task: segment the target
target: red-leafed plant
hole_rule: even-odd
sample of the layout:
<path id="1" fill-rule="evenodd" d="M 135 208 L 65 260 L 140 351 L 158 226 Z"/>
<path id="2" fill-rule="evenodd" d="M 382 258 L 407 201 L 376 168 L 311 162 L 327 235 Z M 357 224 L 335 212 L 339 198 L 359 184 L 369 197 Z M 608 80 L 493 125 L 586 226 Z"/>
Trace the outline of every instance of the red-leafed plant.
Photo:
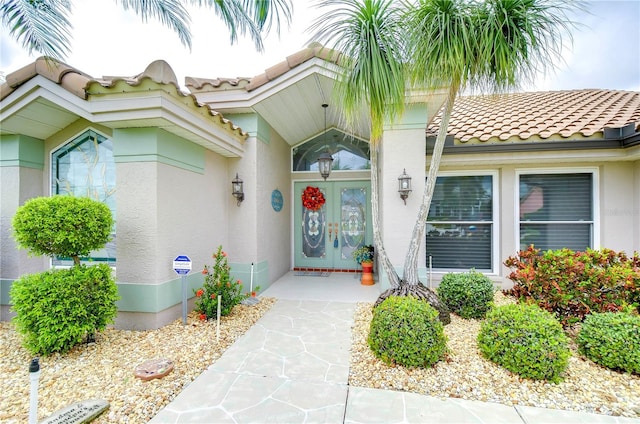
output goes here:
<path id="1" fill-rule="evenodd" d="M 569 249 L 551 250 L 542 253 L 532 245 L 526 250 L 520 251 L 517 256 L 509 257 L 504 264 L 512 270 L 509 277 L 514 283 L 511 293 L 522 301 L 533 301 L 543 308 L 555 314 L 565 327 L 582 320 L 591 312 L 614 312 L 630 306 L 639 311 L 640 305 L 640 256 L 636 251 L 631 258 L 623 252 L 616 252 L 606 248 L 598 250 L 587 249 L 583 252 L 575 252 Z"/>

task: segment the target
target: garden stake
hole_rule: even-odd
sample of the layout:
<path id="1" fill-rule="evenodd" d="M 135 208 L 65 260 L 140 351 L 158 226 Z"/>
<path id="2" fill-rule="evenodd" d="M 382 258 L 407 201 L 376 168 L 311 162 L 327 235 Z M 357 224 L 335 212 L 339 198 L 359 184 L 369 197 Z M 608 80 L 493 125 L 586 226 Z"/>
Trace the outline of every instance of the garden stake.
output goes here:
<path id="1" fill-rule="evenodd" d="M 31 362 L 29 367 L 30 379 L 30 401 L 29 420 L 29 424 L 36 424 L 37 422 L 38 391 L 38 382 L 40 374 L 39 358 L 34 358 Z"/>
<path id="2" fill-rule="evenodd" d="M 221 308 L 221 303 L 222 295 L 218 295 L 217 317 L 217 343 L 219 343 L 220 333 L 220 328 Z"/>

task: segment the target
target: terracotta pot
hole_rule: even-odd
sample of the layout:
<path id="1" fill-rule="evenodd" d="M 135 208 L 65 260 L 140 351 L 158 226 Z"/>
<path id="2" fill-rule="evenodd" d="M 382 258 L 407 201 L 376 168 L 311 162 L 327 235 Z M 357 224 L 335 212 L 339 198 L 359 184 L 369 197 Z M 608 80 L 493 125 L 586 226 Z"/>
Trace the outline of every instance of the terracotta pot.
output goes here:
<path id="1" fill-rule="evenodd" d="M 362 272 L 361 283 L 363 285 L 371 285 L 375 284 L 373 278 L 373 263 L 363 263 L 361 264 L 362 268 Z"/>

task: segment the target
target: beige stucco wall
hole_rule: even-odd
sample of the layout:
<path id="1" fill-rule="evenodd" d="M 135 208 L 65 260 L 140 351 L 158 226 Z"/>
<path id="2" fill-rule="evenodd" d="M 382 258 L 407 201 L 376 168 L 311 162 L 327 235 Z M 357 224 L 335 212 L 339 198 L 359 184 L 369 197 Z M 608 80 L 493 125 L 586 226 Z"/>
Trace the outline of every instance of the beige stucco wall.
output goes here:
<path id="1" fill-rule="evenodd" d="M 402 269 L 421 201 L 425 185 L 425 178 L 421 178 L 425 172 L 425 154 L 424 129 L 410 129 L 394 130 L 390 129 L 385 132 L 381 152 L 381 175 L 380 179 L 381 193 L 380 197 L 382 233 L 385 247 L 391 261 L 398 269 Z M 412 191 L 404 204 L 398 193 L 398 178 L 405 169 L 408 175 L 412 177 Z M 425 267 L 424 246 L 422 243 L 419 255 L 419 267 Z"/>
<path id="2" fill-rule="evenodd" d="M 633 177 L 634 184 L 633 191 L 633 222 L 634 244 L 634 250 L 640 251 L 640 160 L 634 162 Z"/>
<path id="3" fill-rule="evenodd" d="M 290 257 L 291 253 L 290 239 L 291 235 L 290 192 L 291 179 L 290 162 L 290 146 L 263 120 L 254 114 L 230 115 L 229 117 L 249 134 L 242 158 L 228 159 L 228 187 L 230 203 L 227 217 L 229 229 L 229 251 L 234 263 L 243 264 L 245 279 L 250 278 L 250 265 L 255 264 L 254 278 L 254 287 L 259 286 L 263 290 L 291 269 Z M 244 183 L 245 200 L 238 207 L 231 194 L 231 181 L 237 173 Z M 276 188 L 283 194 L 284 202 L 282 210 L 277 212 L 271 207 L 271 195 Z M 244 281 L 245 288 L 249 287 L 248 281 Z"/>
<path id="4" fill-rule="evenodd" d="M 291 255 L 291 210 L 290 206 L 292 201 L 289 188 L 291 184 L 290 147 L 275 131 L 271 131 L 269 143 L 257 142 L 257 154 L 260 159 L 257 163 L 257 170 L 256 193 L 255 197 L 257 213 L 257 233 L 254 241 L 257 248 L 257 257 L 269 263 L 269 283 L 276 280 L 291 269 L 290 259 Z M 279 212 L 275 211 L 271 204 L 272 192 L 277 189 L 281 192 L 284 200 L 282 208 Z"/>
<path id="5" fill-rule="evenodd" d="M 42 184 L 43 170 L 21 167 L 0 167 L 0 278 L 9 279 L 15 279 L 26 273 L 40 272 L 48 267 L 48 259 L 42 256 L 30 257 L 26 249 L 17 249 L 13 235 L 12 219 L 17 209 L 29 199 L 43 195 L 43 188 Z"/>
<path id="6" fill-rule="evenodd" d="M 192 261 L 194 269 L 200 270 L 205 263 L 211 264 L 211 255 L 219 245 L 227 246 L 227 229 L 224 224 L 228 211 L 226 185 L 218 182 L 227 182 L 227 165 L 224 159 L 212 152 L 207 152 L 205 173 L 202 174 L 156 162 L 119 163 L 116 171 L 117 189 L 117 277 L 119 282 L 130 282 L 156 284 L 177 278 L 172 266 L 173 259 L 179 255 L 187 255 Z"/>
<path id="7" fill-rule="evenodd" d="M 601 223 L 600 234 L 600 246 L 619 251 L 632 252 L 639 249 L 635 240 L 634 228 L 637 224 L 638 218 L 638 211 L 634 206 L 634 191 L 637 191 L 638 181 L 634 177 L 635 172 L 633 162 L 619 162 L 617 163 L 606 163 L 601 166 L 600 197 L 601 195 L 600 210 Z"/>
<path id="8" fill-rule="evenodd" d="M 10 320 L 13 314 L 8 306 L 10 283 L 24 274 L 40 272 L 48 268 L 48 258 L 40 256 L 30 257 L 25 249 L 18 250 L 14 239 L 11 221 L 18 207 L 22 205 L 28 199 L 42 195 L 42 170 L 29 168 L 10 166 L 12 167 L 0 167 L 0 309 L 0 321 Z"/>
<path id="9" fill-rule="evenodd" d="M 380 217 L 383 242 L 389 258 L 402 279 L 404 262 L 420 207 L 425 186 L 425 178 L 427 166 L 425 154 L 426 141 L 424 136 L 427 118 L 427 111 L 425 105 L 417 104 L 409 107 L 402 119 L 397 123 L 386 127 L 383 135 L 383 139 L 380 150 Z M 404 171 L 412 177 L 412 191 L 404 204 L 398 193 L 398 178 Z M 418 258 L 418 266 L 422 276 L 426 275 L 425 245 L 421 243 Z M 388 282 L 385 275 L 381 272 L 380 278 L 383 288 L 388 287 Z"/>

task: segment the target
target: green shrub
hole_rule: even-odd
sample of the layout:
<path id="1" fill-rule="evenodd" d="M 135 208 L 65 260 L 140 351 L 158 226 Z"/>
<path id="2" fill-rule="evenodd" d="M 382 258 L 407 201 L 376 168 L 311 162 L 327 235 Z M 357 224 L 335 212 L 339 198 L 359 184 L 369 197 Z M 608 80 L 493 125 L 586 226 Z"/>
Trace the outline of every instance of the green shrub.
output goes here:
<path id="1" fill-rule="evenodd" d="M 410 367 L 429 367 L 445 357 L 447 350 L 446 345 L 447 341 L 443 326 L 438 317 L 438 312 L 426 302 L 410 296 L 403 297 L 391 296 L 374 309 L 368 339 L 368 343 L 375 355 L 387 364 L 395 363 Z"/>
<path id="2" fill-rule="evenodd" d="M 478 346 L 484 357 L 525 378 L 558 382 L 561 375 L 567 367 L 570 354 L 568 346 L 568 339 L 564 332 L 562 327 L 552 314 L 532 304 L 512 304 L 491 309 L 482 323 L 478 338 Z"/>
<path id="3" fill-rule="evenodd" d="M 112 275 L 112 270 L 107 264 L 88 267 L 83 265 L 61 270 L 51 270 L 38 274 L 24 275 L 13 283 L 10 292 L 14 312 L 18 313 L 14 319 L 17 330 L 23 335 L 24 345 L 31 353 L 47 355 L 54 352 L 67 352 L 86 337 L 92 337 L 95 332 L 102 330 L 116 317 L 117 309 L 114 302 L 118 299 L 117 288 Z"/>
<path id="4" fill-rule="evenodd" d="M 564 326 L 582 321 L 587 314 L 595 312 L 612 312 L 619 311 L 630 305 L 640 309 L 640 257 L 637 252 L 630 258 L 623 252 L 617 253 L 609 249 L 594 250 L 588 249 L 584 252 L 576 252 L 566 249 L 545 252 L 541 255 L 539 250 L 531 246 L 525 251 L 520 251 L 517 257 L 509 257 L 504 264 L 512 270 L 509 277 L 514 283 L 511 293 L 521 300 L 533 301 L 543 308 L 555 314 Z"/>
<path id="5" fill-rule="evenodd" d="M 113 218 L 108 206 L 98 201 L 85 197 L 76 197 L 68 195 L 59 195 L 51 197 L 41 197 L 28 200 L 25 204 L 18 208 L 12 222 L 14 230 L 14 236 L 18 246 L 29 250 L 30 254 L 51 256 L 72 257 L 75 263 L 79 264 L 79 257 L 88 255 L 92 250 L 100 249 L 108 242 L 113 224 Z"/>
<path id="6" fill-rule="evenodd" d="M 576 340 L 581 353 L 594 362 L 610 369 L 619 370 L 631 373 L 640 374 L 640 316 L 622 312 L 617 313 L 596 313 L 588 315 L 584 321 Z"/>
<path id="7" fill-rule="evenodd" d="M 221 304 L 221 315 L 226 316 L 230 314 L 233 308 L 238 304 L 246 297 L 243 293 L 243 287 L 240 280 L 232 281 L 230 277 L 230 267 L 227 261 L 227 254 L 222 250 L 222 246 L 219 246 L 217 252 L 212 255 L 215 262 L 213 266 L 209 266 L 205 265 L 202 272 L 205 276 L 205 281 L 202 288 L 194 291 L 197 298 L 195 304 L 195 311 L 200 314 L 200 318 L 204 320 L 217 317 L 218 296 L 222 295 Z"/>
<path id="8" fill-rule="evenodd" d="M 465 319 L 472 318 L 483 318 L 488 310 L 490 309 L 494 294 L 493 284 L 488 277 L 473 270 L 467 273 L 449 273 L 444 276 L 438 288 L 438 296 L 447 306 L 450 310 Z"/>

